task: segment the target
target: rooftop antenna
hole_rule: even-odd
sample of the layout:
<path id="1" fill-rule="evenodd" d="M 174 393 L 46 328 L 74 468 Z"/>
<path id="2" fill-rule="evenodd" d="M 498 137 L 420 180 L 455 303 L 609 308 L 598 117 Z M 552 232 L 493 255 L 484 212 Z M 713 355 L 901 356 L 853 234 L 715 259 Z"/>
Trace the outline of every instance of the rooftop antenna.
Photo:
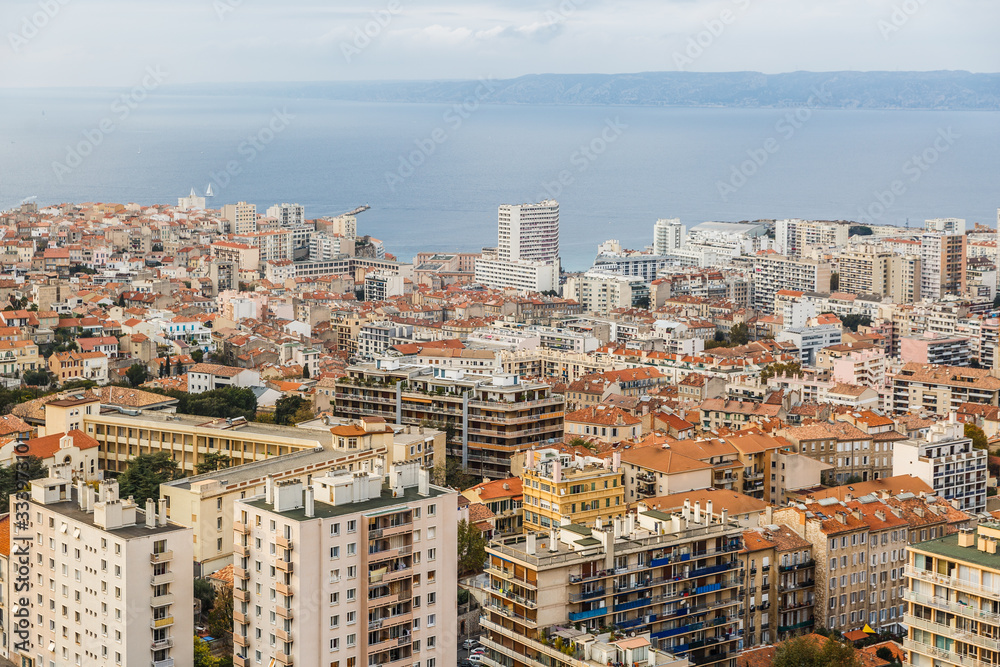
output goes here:
<path id="1" fill-rule="evenodd" d="M 907 216 L 905 225 L 906 229 L 909 229 L 910 227 L 909 219 Z"/>

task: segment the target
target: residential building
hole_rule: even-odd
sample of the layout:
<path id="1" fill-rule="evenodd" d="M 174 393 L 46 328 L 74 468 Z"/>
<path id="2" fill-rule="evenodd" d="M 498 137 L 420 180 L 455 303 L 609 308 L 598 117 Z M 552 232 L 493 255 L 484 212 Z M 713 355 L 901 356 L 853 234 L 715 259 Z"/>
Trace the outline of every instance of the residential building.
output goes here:
<path id="1" fill-rule="evenodd" d="M 536 204 L 500 205 L 498 211 L 498 258 L 502 261 L 515 261 L 522 260 L 546 262 L 559 262 L 559 203 L 553 200 L 546 200 Z"/>
<path id="2" fill-rule="evenodd" d="M 591 525 L 565 524 L 542 533 L 492 541 L 488 546 L 489 596 L 481 624 L 486 665 L 550 665 L 560 667 L 581 664 L 558 649 L 565 640 L 586 645 L 604 627 L 614 626 L 624 632 L 648 635 L 653 647 L 677 658 L 687 658 L 690 664 L 735 667 L 742 634 L 739 608 L 742 603 L 739 549 L 742 528 L 725 513 L 689 506 L 674 514 L 651 510 Z M 561 628 L 569 631 L 565 639 L 560 636 Z M 554 645 L 551 637 L 561 637 Z"/>
<path id="3" fill-rule="evenodd" d="M 309 665 L 335 663 L 369 665 L 443 665 L 457 654 L 457 610 L 454 599 L 458 567 L 456 550 L 447 547 L 457 541 L 457 492 L 429 484 L 428 472 L 412 464 L 388 468 L 388 477 L 370 472 L 342 472 L 314 478 L 308 487 L 299 480 L 268 484 L 264 496 L 234 503 L 234 666 L 243 667 L 260 664 Z"/>
<path id="4" fill-rule="evenodd" d="M 591 407 L 585 407 L 564 415 L 566 440 L 580 439 L 615 446 L 624 441 L 635 440 L 642 435 L 642 419 L 626 412 L 620 408 L 603 405 L 598 405 Z"/>
<path id="5" fill-rule="evenodd" d="M 855 250 L 846 250 L 837 254 L 839 283 L 838 291 L 859 295 L 868 294 L 893 297 L 897 303 L 905 303 L 913 301 L 899 300 L 893 290 L 895 273 L 900 270 L 898 255 L 886 250 L 882 250 L 872 245 L 864 245 Z"/>
<path id="6" fill-rule="evenodd" d="M 505 260 L 497 257 L 495 253 L 484 252 L 481 259 L 477 259 L 475 265 L 475 282 L 494 288 L 512 288 L 525 292 L 545 292 L 559 289 L 559 263 L 555 261 Z"/>
<path id="7" fill-rule="evenodd" d="M 775 220 L 774 228 L 775 234 L 775 247 L 778 252 L 793 256 L 803 255 L 808 247 L 818 245 L 844 247 L 848 244 L 849 227 L 847 223 L 831 221 L 810 221 L 798 219 Z"/>
<path id="8" fill-rule="evenodd" d="M 297 225 L 305 225 L 305 220 L 304 207 L 299 204 L 282 203 L 273 205 L 266 210 L 266 217 L 277 220 L 280 225 L 284 227 L 289 227 Z"/>
<path id="9" fill-rule="evenodd" d="M 491 515 L 490 524 L 494 535 L 508 535 L 521 534 L 523 530 L 523 488 L 521 479 L 517 476 L 497 480 L 485 481 L 462 491 L 463 497 L 470 502 L 470 508 L 478 504 L 484 506 Z"/>
<path id="10" fill-rule="evenodd" d="M 599 518 L 606 520 L 625 515 L 624 486 L 620 458 L 616 453 L 610 466 L 603 459 L 562 453 L 552 448 L 526 451 L 524 467 L 520 475 L 524 500 L 523 512 L 525 529 L 529 531 L 545 531 L 569 522 L 580 525 L 588 525 Z"/>
<path id="11" fill-rule="evenodd" d="M 641 279 L 607 272 L 591 270 L 583 274 L 568 277 L 563 291 L 564 297 L 578 301 L 585 312 L 601 314 L 606 314 L 613 310 L 623 308 L 632 308 L 640 300 L 649 296 L 648 284 Z"/>
<path id="12" fill-rule="evenodd" d="M 802 365 L 809 366 L 815 366 L 817 359 L 817 353 L 823 348 L 840 344 L 843 330 L 841 324 L 814 324 L 806 327 L 784 329 L 774 338 L 778 341 L 791 341 L 799 351 Z"/>
<path id="13" fill-rule="evenodd" d="M 923 439 L 904 440 L 896 443 L 893 458 L 893 475 L 914 475 L 930 485 L 937 494 L 954 503 L 957 508 L 970 513 L 984 512 L 986 508 L 986 494 L 989 476 L 987 465 L 988 451 L 973 448 L 971 438 L 964 437 L 964 424 L 955 421 L 953 413 L 951 421 L 935 423 Z"/>
<path id="14" fill-rule="evenodd" d="M 117 481 L 103 481 L 97 491 L 81 481 L 74 484 L 62 465 L 50 468 L 50 477 L 32 481 L 28 510 L 30 536 L 37 558 L 18 558 L 24 581 L 31 581 L 32 616 L 27 636 L 19 638 L 9 630 L 10 658 L 21 665 L 193 665 L 193 601 L 190 530 L 165 519 L 165 503 L 146 500 L 144 513 L 134 501 L 119 498 Z M 8 581 L 7 599 L 15 599 L 14 580 Z M 28 648 L 21 650 L 15 642 L 23 639 Z"/>
<path id="15" fill-rule="evenodd" d="M 951 294 L 960 296 L 965 294 L 967 275 L 966 238 L 964 234 L 929 232 L 920 235 L 921 280 L 920 298 L 925 299 L 938 300 L 947 295 Z"/>
<path id="16" fill-rule="evenodd" d="M 239 202 L 236 204 L 227 204 L 222 207 L 221 212 L 221 217 L 227 224 L 227 228 L 225 232 L 233 234 L 243 234 L 252 233 L 257 231 L 257 224 L 256 205 L 243 202 Z"/>
<path id="17" fill-rule="evenodd" d="M 966 234 L 966 220 L 955 218 L 939 218 L 925 220 L 924 230 L 931 232 L 938 232 L 947 234 L 962 235 Z"/>
<path id="18" fill-rule="evenodd" d="M 978 403 L 995 406 L 1000 405 L 1000 380 L 988 369 L 928 365 L 916 363 L 905 363 L 898 374 L 892 376 L 892 409 L 899 414 L 923 408 L 942 416 L 957 410 L 964 403 Z"/>
<path id="19" fill-rule="evenodd" d="M 254 370 L 207 363 L 200 363 L 192 366 L 187 373 L 188 378 L 188 393 L 195 394 L 230 386 L 247 388 L 260 385 L 260 373 Z"/>
<path id="20" fill-rule="evenodd" d="M 624 477 L 626 502 L 631 503 L 649 498 L 659 497 L 699 489 L 705 489 L 713 486 L 714 468 L 712 464 L 677 452 L 668 446 L 644 446 L 625 451 L 620 454 Z"/>
<path id="21" fill-rule="evenodd" d="M 968 366 L 971 360 L 970 339 L 961 337 L 940 335 L 931 331 L 927 331 L 918 336 L 905 336 L 900 338 L 900 358 L 905 363 L 913 363 L 933 365 L 958 366 Z"/>
<path id="22" fill-rule="evenodd" d="M 1000 539 L 1000 525 L 992 521 L 939 538 L 913 544 L 908 548 L 905 586 L 906 610 L 904 622 L 908 629 L 908 635 L 903 642 L 908 664 L 919 666 L 963 667 L 969 665 L 983 666 L 994 664 L 1000 659 L 1000 645 L 996 642 L 1000 631 L 1000 557 L 997 553 L 997 543 Z"/>
<path id="23" fill-rule="evenodd" d="M 682 225 L 679 218 L 674 218 L 670 219 L 659 219 L 654 223 L 653 242 L 653 256 L 660 256 L 667 255 L 670 251 L 682 248 L 684 246 L 686 234 L 686 227 Z"/>
<path id="24" fill-rule="evenodd" d="M 754 309 L 763 313 L 772 313 L 776 292 L 782 290 L 830 293 L 830 263 L 810 259 L 789 257 L 775 254 L 759 254 L 751 258 L 753 285 L 752 305 Z"/>

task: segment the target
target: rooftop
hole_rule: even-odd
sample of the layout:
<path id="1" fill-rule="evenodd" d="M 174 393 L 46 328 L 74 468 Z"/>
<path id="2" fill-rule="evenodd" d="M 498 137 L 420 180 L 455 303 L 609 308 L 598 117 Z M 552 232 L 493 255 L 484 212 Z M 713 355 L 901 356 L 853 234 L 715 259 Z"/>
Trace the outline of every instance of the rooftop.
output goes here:
<path id="1" fill-rule="evenodd" d="M 316 500 L 314 503 L 315 509 L 313 518 L 305 516 L 305 507 L 281 512 L 282 517 L 298 521 L 308 521 L 368 512 L 398 506 L 403 509 L 411 503 L 426 499 L 440 497 L 450 492 L 445 489 L 430 484 L 428 496 L 421 496 L 417 486 L 405 488 L 401 496 L 395 497 L 387 486 L 383 486 L 380 498 L 354 503 L 346 503 L 342 505 L 332 505 Z M 244 501 L 247 505 L 266 512 L 274 512 L 273 506 L 261 498 Z"/>

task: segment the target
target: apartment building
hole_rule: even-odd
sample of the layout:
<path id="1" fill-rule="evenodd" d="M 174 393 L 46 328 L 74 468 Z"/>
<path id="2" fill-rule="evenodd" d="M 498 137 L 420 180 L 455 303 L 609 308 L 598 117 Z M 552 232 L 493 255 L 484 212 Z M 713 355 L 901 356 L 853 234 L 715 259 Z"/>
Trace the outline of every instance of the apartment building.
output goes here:
<path id="1" fill-rule="evenodd" d="M 742 602 L 739 549 L 742 529 L 726 513 L 687 506 L 681 512 L 669 514 L 654 509 L 590 526 L 567 524 L 551 528 L 549 532 L 493 541 L 488 546 L 489 599 L 481 622 L 487 665 L 577 667 L 578 660 L 556 648 L 566 640 L 581 646 L 594 644 L 600 628 L 614 626 L 625 633 L 648 634 L 652 647 L 693 664 L 735 666 L 741 636 L 739 607 Z M 556 645 L 552 638 L 565 637 Z"/>
<path id="2" fill-rule="evenodd" d="M 473 474 L 495 478 L 510 476 L 510 456 L 515 452 L 563 440 L 565 397 L 553 393 L 548 384 L 523 381 L 515 374 L 496 373 L 488 377 L 401 363 L 399 359 L 379 359 L 373 364 L 363 364 L 348 367 L 346 376 L 338 380 L 335 402 L 335 414 L 355 418 L 367 415 L 381 416 L 394 423 L 417 425 L 426 423 L 448 432 L 448 454 L 462 458 L 463 466 Z"/>
<path id="3" fill-rule="evenodd" d="M 192 366 L 187 372 L 188 393 L 195 394 L 231 386 L 236 387 L 246 388 L 260 385 L 260 373 L 254 370 L 208 363 L 199 363 Z"/>
<path id="4" fill-rule="evenodd" d="M 653 242 L 653 256 L 662 256 L 667 254 L 673 250 L 679 249 L 683 247 L 686 239 L 686 227 L 682 225 L 679 218 L 674 218 L 670 219 L 659 219 L 654 223 Z M 655 274 L 652 278 L 656 278 Z"/>
<path id="5" fill-rule="evenodd" d="M 30 340 L 0 340 L 0 375 L 19 377 L 27 371 L 45 368 L 45 359 L 40 356 L 37 344 Z"/>
<path id="6" fill-rule="evenodd" d="M 814 608 L 815 596 L 815 562 L 812 556 L 812 545 L 788 527 L 768 522 L 761 526 L 744 531 L 741 556 L 746 577 L 744 612 L 744 647 L 751 647 L 771 644 L 810 632 L 815 624 Z"/>
<path id="7" fill-rule="evenodd" d="M 497 248 L 499 259 L 506 261 L 526 260 L 546 262 L 559 261 L 559 203 L 553 200 L 546 200 L 536 204 L 500 205 L 498 211 L 498 244 Z"/>
<path id="8" fill-rule="evenodd" d="M 611 460 L 565 454 L 553 449 L 526 451 L 524 467 L 520 475 L 523 497 L 523 526 L 530 531 L 545 531 L 566 522 L 588 526 L 599 518 L 606 520 L 622 516 L 626 511 L 625 491 L 620 456 L 616 453 Z"/>
<path id="9" fill-rule="evenodd" d="M 31 601 L 27 637 L 8 632 L 11 659 L 20 665 L 150 665 L 159 666 L 192 664 L 193 609 L 191 530 L 167 521 L 164 504 L 146 500 L 144 511 L 134 502 L 119 497 L 117 481 L 102 481 L 98 492 L 83 482 L 72 483 L 68 469 L 53 465 L 49 477 L 32 481 L 28 515 L 31 558 L 18 558 L 22 579 L 31 583 L 29 594 Z M 21 599 L 25 592 L 16 592 L 14 579 L 7 580 L 7 599 Z M 28 648 L 19 648 L 17 642 L 25 640 Z"/>
<path id="10" fill-rule="evenodd" d="M 930 232 L 919 235 L 921 264 L 920 285 L 920 297 L 924 299 L 937 300 L 948 294 L 961 296 L 965 294 L 967 275 L 966 238 L 964 234 L 936 232 Z"/>
<path id="11" fill-rule="evenodd" d="M 391 462 L 384 445 L 377 448 L 363 447 L 355 451 L 319 449 L 303 451 L 171 481 L 161 485 L 161 496 L 166 502 L 167 518 L 192 529 L 195 576 L 201 577 L 233 563 L 233 508 L 236 501 L 263 495 L 269 479 L 273 483 L 297 480 L 309 485 L 313 477 L 320 477 L 334 470 L 360 471 L 363 462 L 374 461 L 387 465 Z"/>
<path id="12" fill-rule="evenodd" d="M 909 631 L 903 642 L 908 664 L 920 667 L 957 667 L 994 665 L 1000 661 L 1000 556 L 997 552 L 997 544 L 1000 539 L 1000 525 L 991 521 L 950 535 L 909 545 L 906 570 L 906 614 L 903 620 Z"/>
<path id="13" fill-rule="evenodd" d="M 492 288 L 513 288 L 523 292 L 545 292 L 559 289 L 559 261 L 507 260 L 500 258 L 494 253 L 484 251 L 482 257 L 475 262 L 474 281 Z"/>
<path id="14" fill-rule="evenodd" d="M 565 431 L 567 439 L 581 438 L 585 440 L 615 446 L 623 441 L 639 439 L 643 429 L 643 420 L 620 408 L 601 404 L 576 410 L 565 415 Z"/>
<path id="15" fill-rule="evenodd" d="M 961 366 L 968 366 L 972 358 L 969 338 L 943 335 L 928 331 L 918 336 L 905 336 L 900 338 L 900 358 L 905 363 L 914 363 L 932 365 Z"/>
<path id="16" fill-rule="evenodd" d="M 964 437 L 964 424 L 954 421 L 954 412 L 949 422 L 938 422 L 931 426 L 924 438 L 896 442 L 893 460 L 893 475 L 912 475 L 924 481 L 945 499 L 955 504 L 957 508 L 970 513 L 977 513 L 986 511 L 986 494 L 989 476 L 987 469 L 988 451 L 973 448 L 971 438 Z"/>
<path id="17" fill-rule="evenodd" d="M 892 476 L 894 467 L 893 460 L 894 440 L 877 439 L 866 431 L 847 421 L 833 421 L 785 428 L 777 432 L 794 445 L 798 453 L 833 467 L 826 475 L 825 481 L 840 484 L 846 483 L 850 480 L 865 481 Z"/>
<path id="18" fill-rule="evenodd" d="M 874 246 L 866 245 L 854 250 L 846 250 L 837 254 L 839 282 L 838 291 L 859 295 L 866 294 L 896 297 L 900 295 L 894 294 L 895 274 L 900 270 L 898 256 L 887 250 L 882 250 Z"/>
<path id="19" fill-rule="evenodd" d="M 633 307 L 639 299 L 650 296 L 648 284 L 643 279 L 602 271 L 592 270 L 582 274 L 568 277 L 562 293 L 565 297 L 577 301 L 585 312 L 601 314 L 606 314 L 615 309 Z"/>
<path id="20" fill-rule="evenodd" d="M 810 259 L 790 257 L 776 254 L 761 254 L 751 257 L 753 289 L 751 304 L 754 309 L 763 313 L 769 313 L 773 310 L 776 292 L 783 290 L 830 293 L 830 263 Z"/>
<path id="21" fill-rule="evenodd" d="M 922 408 L 943 416 L 957 410 L 964 403 L 970 402 L 995 406 L 1000 405 L 1000 381 L 990 369 L 977 369 L 962 367 L 938 366 L 915 363 L 905 363 L 898 374 L 892 376 L 892 409 L 899 414 Z"/>
<path id="22" fill-rule="evenodd" d="M 273 205 L 266 210 L 266 216 L 277 221 L 281 225 L 285 227 L 289 227 L 297 225 L 305 225 L 305 220 L 304 207 L 299 204 L 282 203 Z"/>
<path id="23" fill-rule="evenodd" d="M 803 255 L 809 247 L 818 245 L 843 247 L 847 245 L 849 233 L 849 224 L 830 221 L 810 221 L 798 219 L 775 220 L 775 245 L 778 252 L 794 256 Z"/>
<path id="24" fill-rule="evenodd" d="M 211 256 L 214 264 L 216 260 L 220 262 L 231 262 L 237 276 L 243 271 L 249 271 L 254 272 L 259 271 L 260 263 L 260 249 L 248 244 L 229 241 L 218 241 L 211 244 Z M 234 289 L 237 285 L 233 285 L 230 289 Z M 223 291 L 221 286 L 218 291 Z"/>
<path id="25" fill-rule="evenodd" d="M 227 204 L 222 207 L 221 212 L 221 217 L 226 226 L 225 233 L 236 234 L 243 234 L 252 233 L 257 231 L 257 224 L 256 205 L 243 202 L 239 202 L 236 204 Z"/>
<path id="26" fill-rule="evenodd" d="M 810 325 L 802 327 L 790 327 L 781 330 L 774 339 L 780 342 L 785 341 L 792 342 L 799 351 L 802 366 L 812 366 L 816 364 L 818 352 L 824 348 L 841 343 L 843 328 L 841 324 L 821 324 L 810 320 Z"/>
<path id="27" fill-rule="evenodd" d="M 492 516 L 488 519 L 494 535 L 504 535 L 521 534 L 523 530 L 523 488 L 520 477 L 511 477 L 510 478 L 486 481 L 461 491 L 463 497 L 469 501 L 470 515 L 472 506 L 480 504 L 489 510 Z M 472 516 L 468 518 L 472 523 Z"/>
<path id="28" fill-rule="evenodd" d="M 457 654 L 457 609 L 454 596 L 457 585 L 457 555 L 453 547 L 457 538 L 457 492 L 429 484 L 428 472 L 412 464 L 388 468 L 388 476 L 362 471 L 336 473 L 314 478 L 309 486 L 298 480 L 268 484 L 264 496 L 234 503 L 234 665 L 241 667 L 256 665 L 380 665 L 389 667 L 446 665 Z"/>

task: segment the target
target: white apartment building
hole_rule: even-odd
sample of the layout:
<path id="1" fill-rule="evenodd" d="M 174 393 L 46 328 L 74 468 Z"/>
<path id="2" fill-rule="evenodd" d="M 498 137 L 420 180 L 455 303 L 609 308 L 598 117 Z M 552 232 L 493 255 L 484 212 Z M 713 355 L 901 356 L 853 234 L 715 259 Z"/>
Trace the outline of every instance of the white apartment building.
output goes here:
<path id="1" fill-rule="evenodd" d="M 30 558 L 19 561 L 19 567 L 29 570 L 23 580 L 31 583 L 28 592 L 15 592 L 13 579 L 7 582 L 7 600 L 31 599 L 27 637 L 8 632 L 11 659 L 21 666 L 50 667 L 57 665 L 151 666 L 193 665 L 192 530 L 166 521 L 165 504 L 147 501 L 144 513 L 130 500 L 119 498 L 117 481 L 102 481 L 98 492 L 82 482 L 72 484 L 69 470 L 53 465 L 51 477 L 32 481 L 28 514 L 30 542 L 23 542 Z M 15 646 L 22 639 L 28 643 L 26 649 Z"/>
<path id="2" fill-rule="evenodd" d="M 221 214 L 225 227 L 222 232 L 226 233 L 243 234 L 252 233 L 257 231 L 257 226 L 256 205 L 243 202 L 239 202 L 236 204 L 227 204 L 222 207 Z"/>
<path id="3" fill-rule="evenodd" d="M 325 232 L 315 232 L 309 240 L 309 257 L 312 262 L 329 261 L 342 256 L 354 255 L 355 237 Z"/>
<path id="4" fill-rule="evenodd" d="M 200 363 L 192 366 L 187 373 L 188 379 L 188 392 L 194 394 L 222 388 L 227 386 L 244 387 L 260 386 L 260 373 L 254 370 L 207 363 Z"/>
<path id="5" fill-rule="evenodd" d="M 510 261 L 497 258 L 495 254 L 484 252 L 483 257 L 475 261 L 475 282 L 494 288 L 513 288 L 520 291 L 531 292 L 557 291 L 559 287 L 559 263 L 555 261 L 547 262 L 522 260 Z"/>
<path id="6" fill-rule="evenodd" d="M 303 225 L 305 221 L 304 207 L 299 204 L 282 203 L 273 205 L 266 210 L 266 217 L 277 220 L 283 227 L 288 227 L 296 225 Z"/>
<path id="7" fill-rule="evenodd" d="M 798 219 L 786 219 L 775 221 L 775 245 L 778 252 L 790 255 L 803 255 L 808 247 L 820 245 L 832 245 L 840 247 L 846 246 L 848 242 L 849 224 L 829 221 L 810 221 Z"/>
<path id="8" fill-rule="evenodd" d="M 284 229 L 279 230 L 262 231 L 243 234 L 234 236 L 235 241 L 259 249 L 259 261 L 264 262 L 278 260 L 290 260 L 294 258 L 294 241 L 292 231 Z"/>
<path id="9" fill-rule="evenodd" d="M 967 229 L 966 220 L 957 218 L 938 218 L 925 220 L 924 230 L 931 232 L 939 232 L 949 234 L 955 234 L 964 235 Z"/>
<path id="10" fill-rule="evenodd" d="M 977 513 L 986 511 L 987 471 L 988 451 L 975 449 L 970 438 L 964 437 L 964 424 L 955 422 L 953 412 L 950 421 L 933 424 L 923 440 L 917 439 L 898 442 L 894 446 L 893 463 L 893 475 L 914 475 L 933 487 L 936 493 L 956 505 L 958 509 L 971 513 Z"/>
<path id="11" fill-rule="evenodd" d="M 546 262 L 559 262 L 559 204 L 554 200 L 546 200 L 536 204 L 500 205 L 498 211 L 498 259 L 508 261 L 524 260 Z"/>
<path id="12" fill-rule="evenodd" d="M 389 468 L 388 488 L 383 490 L 384 475 L 367 472 L 347 472 L 314 478 L 308 487 L 299 480 L 268 484 L 265 496 L 234 503 L 234 666 L 239 667 L 262 665 L 338 665 L 350 667 L 446 667 L 457 653 L 457 610 L 454 599 L 457 582 L 457 493 L 428 483 L 428 472 L 410 464 Z"/>
<path id="13" fill-rule="evenodd" d="M 962 295 L 965 291 L 967 277 L 966 238 L 963 234 L 928 232 L 920 236 L 920 253 L 921 263 L 920 286 L 920 299 L 937 300 L 948 294 Z"/>
<path id="14" fill-rule="evenodd" d="M 413 327 L 409 325 L 397 324 L 390 321 L 382 321 L 380 322 L 369 322 L 362 325 L 357 338 L 358 354 L 366 359 L 372 359 L 383 354 L 398 339 L 408 339 L 412 337 Z"/>
<path id="15" fill-rule="evenodd" d="M 800 259 L 774 254 L 752 256 L 752 272 L 753 288 L 752 305 L 755 310 L 768 313 L 773 311 L 776 292 L 783 290 L 809 292 L 829 293 L 831 272 L 829 263 L 808 259 Z"/>
<path id="16" fill-rule="evenodd" d="M 404 291 L 404 281 L 403 277 L 397 273 L 379 272 L 366 274 L 364 281 L 364 301 L 383 301 L 390 297 L 399 296 L 403 295 Z"/>
<path id="17" fill-rule="evenodd" d="M 631 308 L 636 298 L 643 295 L 648 295 L 648 286 L 643 280 L 628 276 L 596 271 L 589 271 L 583 274 L 568 277 L 564 289 L 564 297 L 575 300 L 580 303 L 583 310 L 591 313 L 606 314 L 617 308 Z"/>
<path id="18" fill-rule="evenodd" d="M 815 366 L 817 354 L 823 348 L 839 344 L 842 339 L 842 326 L 833 324 L 825 324 L 794 328 L 787 328 L 779 332 L 775 338 L 777 342 L 786 341 L 792 341 L 798 348 L 803 366 Z"/>
<path id="19" fill-rule="evenodd" d="M 670 253 L 671 251 L 680 249 L 684 246 L 687 234 L 686 227 L 681 222 L 679 218 L 674 218 L 670 219 L 659 219 L 654 223 L 653 244 L 653 254 L 660 256 Z"/>

